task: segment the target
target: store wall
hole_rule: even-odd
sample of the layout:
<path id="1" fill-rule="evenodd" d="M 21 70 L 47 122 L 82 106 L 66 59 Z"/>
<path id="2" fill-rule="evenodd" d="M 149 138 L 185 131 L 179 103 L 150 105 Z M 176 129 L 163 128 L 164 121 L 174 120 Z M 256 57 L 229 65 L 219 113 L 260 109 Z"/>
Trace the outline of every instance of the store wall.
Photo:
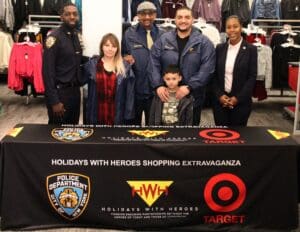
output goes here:
<path id="1" fill-rule="evenodd" d="M 101 39 L 103 35 L 110 32 L 116 34 L 119 39 L 121 39 L 122 27 L 122 5 L 121 1 L 117 0 L 106 1 L 92 0 L 82 1 L 82 34 L 83 36 L 85 49 L 84 50 L 84 55 L 91 56 L 95 54 L 99 54 L 99 46 Z M 120 2 L 120 4 L 116 4 L 116 1 Z"/>

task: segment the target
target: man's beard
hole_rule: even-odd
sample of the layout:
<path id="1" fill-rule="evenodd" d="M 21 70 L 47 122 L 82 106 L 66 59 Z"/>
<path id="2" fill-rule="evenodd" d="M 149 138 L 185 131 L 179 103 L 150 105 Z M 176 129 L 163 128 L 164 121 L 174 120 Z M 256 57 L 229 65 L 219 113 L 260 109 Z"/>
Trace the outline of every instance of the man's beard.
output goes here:
<path id="1" fill-rule="evenodd" d="M 192 29 L 190 28 L 183 29 L 177 28 L 177 29 L 178 31 L 183 32 L 188 32 Z"/>
<path id="2" fill-rule="evenodd" d="M 67 22 L 63 22 L 68 28 L 72 29 L 77 28 L 78 22 L 77 22 L 74 24 L 70 24 Z"/>

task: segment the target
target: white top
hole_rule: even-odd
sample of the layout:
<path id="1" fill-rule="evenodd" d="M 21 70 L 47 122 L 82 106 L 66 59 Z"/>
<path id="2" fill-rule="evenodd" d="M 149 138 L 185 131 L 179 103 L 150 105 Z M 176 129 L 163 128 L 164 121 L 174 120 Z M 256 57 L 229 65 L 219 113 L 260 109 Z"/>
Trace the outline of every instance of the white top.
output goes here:
<path id="1" fill-rule="evenodd" d="M 8 68 L 10 55 L 12 49 L 13 43 L 13 39 L 11 35 L 11 34 L 0 31 L 0 71 L 6 68 Z"/>
<path id="2" fill-rule="evenodd" d="M 224 82 L 225 86 L 225 90 L 228 94 L 229 93 L 231 92 L 233 76 L 233 72 L 235 61 L 241 45 L 243 39 L 242 39 L 235 45 L 231 45 L 230 42 L 228 48 L 227 52 L 225 68 L 225 80 Z"/>
<path id="3" fill-rule="evenodd" d="M 261 44 L 257 48 L 258 55 L 257 60 L 257 68 L 258 68 L 257 72 L 257 76 L 256 80 L 264 80 L 265 82 L 265 88 L 269 88 L 268 89 L 272 87 L 272 50 L 269 46 Z"/>
<path id="4" fill-rule="evenodd" d="M 200 23 L 195 23 L 194 26 L 200 29 L 203 35 L 207 36 L 214 45 L 215 48 L 221 41 L 220 34 L 218 30 L 214 25 L 208 24 L 207 23 L 203 25 L 199 24 Z"/>

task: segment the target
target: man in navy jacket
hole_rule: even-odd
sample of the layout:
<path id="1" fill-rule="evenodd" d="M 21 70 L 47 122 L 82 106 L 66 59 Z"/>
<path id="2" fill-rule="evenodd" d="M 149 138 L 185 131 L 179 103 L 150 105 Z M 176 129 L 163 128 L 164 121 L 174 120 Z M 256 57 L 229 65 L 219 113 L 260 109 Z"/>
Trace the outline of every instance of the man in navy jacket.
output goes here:
<path id="1" fill-rule="evenodd" d="M 150 49 L 147 43 L 147 37 L 146 39 L 147 30 L 149 30 L 152 38 L 153 42 L 163 33 L 154 23 L 156 16 L 157 8 L 153 3 L 149 2 L 142 2 L 138 7 L 138 15 L 139 23 L 136 25 L 128 28 L 123 39 L 122 44 L 122 53 L 126 61 L 134 65 L 132 67 L 135 77 L 135 108 L 136 114 L 135 119 L 133 123 L 137 125 L 141 124 L 142 117 L 142 113 L 145 112 L 145 119 L 147 125 L 148 123 L 149 114 L 153 96 L 153 92 L 151 88 L 149 77 L 148 69 L 150 57 Z"/>
<path id="2" fill-rule="evenodd" d="M 163 84 L 162 73 L 167 66 L 176 64 L 180 67 L 183 77 L 183 82 L 176 94 L 176 98 L 180 99 L 191 93 L 195 99 L 193 113 L 193 125 L 199 125 L 202 105 L 204 102 L 205 92 L 205 88 L 214 71 L 215 63 L 215 50 L 213 45 L 209 39 L 200 33 L 200 31 L 192 27 L 193 21 L 192 11 L 188 7 L 183 7 L 176 11 L 175 19 L 176 29 L 165 33 L 155 42 L 151 51 L 151 70 L 148 70 L 152 73 L 151 78 L 151 83 L 157 94 L 163 102 L 166 102 L 168 98 L 168 92 L 166 88 Z"/>

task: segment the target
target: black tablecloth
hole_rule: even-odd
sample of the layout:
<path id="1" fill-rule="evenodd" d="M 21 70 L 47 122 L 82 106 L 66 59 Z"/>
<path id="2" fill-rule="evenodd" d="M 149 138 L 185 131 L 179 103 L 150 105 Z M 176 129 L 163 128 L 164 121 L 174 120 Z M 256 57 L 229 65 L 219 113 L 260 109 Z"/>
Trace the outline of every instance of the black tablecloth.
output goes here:
<path id="1" fill-rule="evenodd" d="M 26 125 L 16 125 L 16 134 L 7 135 L 2 141 L 1 150 L 1 162 L 2 170 L 1 225 L 2 229 L 29 229 L 59 227 L 90 227 L 146 230 L 150 229 L 171 230 L 178 229 L 185 230 L 209 231 L 222 230 L 252 231 L 257 228 L 264 229 L 290 230 L 296 228 L 298 224 L 297 195 L 297 144 L 285 134 L 274 129 L 253 127 L 243 128 L 165 128 L 115 127 Z"/>

